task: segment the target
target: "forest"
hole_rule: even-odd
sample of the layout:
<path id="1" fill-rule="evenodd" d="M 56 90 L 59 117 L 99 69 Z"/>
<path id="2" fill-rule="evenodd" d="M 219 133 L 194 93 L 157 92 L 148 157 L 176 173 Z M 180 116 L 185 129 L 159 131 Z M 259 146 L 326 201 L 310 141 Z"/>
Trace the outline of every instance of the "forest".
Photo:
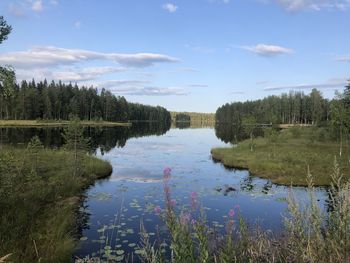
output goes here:
<path id="1" fill-rule="evenodd" d="M 62 83 L 61 81 L 57 82 L 52 81 L 50 84 L 45 80 L 37 83 L 33 80 L 29 82 L 24 80 L 20 84 L 3 82 L 0 86 L 0 119 L 8 119 L 33 120 L 37 119 L 54 120 L 67 120 L 72 115 L 76 116 L 83 120 L 94 121 L 92 120 L 117 121 L 123 122 L 132 120 L 145 121 L 163 121 L 169 123 L 171 122 L 171 117 L 169 112 L 165 108 L 149 106 L 140 104 L 127 102 L 124 97 L 114 96 L 111 92 L 104 89 L 100 92 L 95 88 Z"/>
<path id="2" fill-rule="evenodd" d="M 345 122 L 349 125 L 348 117 L 350 101 L 350 85 L 348 85 L 343 94 L 337 94 L 335 98 L 331 100 L 324 98 L 319 90 L 313 89 L 309 95 L 301 91 L 291 91 L 278 96 L 272 95 L 262 99 L 252 101 L 228 103 L 218 108 L 216 112 L 216 122 L 221 123 L 234 123 L 239 124 L 243 123 L 248 119 L 255 121 L 256 123 L 279 124 L 303 124 L 326 125 L 339 121 Z"/>

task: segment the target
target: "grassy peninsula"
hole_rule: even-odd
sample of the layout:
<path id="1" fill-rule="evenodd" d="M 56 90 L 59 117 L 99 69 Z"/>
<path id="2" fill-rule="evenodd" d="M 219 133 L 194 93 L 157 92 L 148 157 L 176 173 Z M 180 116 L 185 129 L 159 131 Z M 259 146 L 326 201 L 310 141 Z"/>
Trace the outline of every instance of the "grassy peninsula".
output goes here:
<path id="1" fill-rule="evenodd" d="M 288 129 L 251 140 L 250 139 L 240 142 L 237 146 L 229 148 L 217 148 L 211 150 L 213 159 L 220 161 L 226 166 L 241 169 L 247 169 L 254 175 L 268 179 L 275 183 L 288 185 L 292 184 L 305 186 L 307 184 L 305 175 L 309 169 L 314 178 L 314 185 L 325 186 L 330 184 L 333 164 L 335 157 L 339 165 L 343 176 L 348 179 L 350 178 L 350 147 L 348 143 L 343 143 L 341 157 L 340 154 L 340 143 L 327 138 L 327 133 L 324 129 L 295 127 Z"/>
<path id="2" fill-rule="evenodd" d="M 52 150 L 43 148 L 37 138 L 33 138 L 27 148 L 15 148 L 11 146 L 2 146 L 0 153 L 0 206 L 1 210 L 0 217 L 0 255 L 10 255 L 8 258 L 9 262 L 70 262 L 72 253 L 76 243 L 75 239 L 79 237 L 79 222 L 84 221 L 78 210 L 81 203 L 81 196 L 85 188 L 94 183 L 96 179 L 107 177 L 111 174 L 112 168 L 110 164 L 86 153 L 69 149 Z"/>

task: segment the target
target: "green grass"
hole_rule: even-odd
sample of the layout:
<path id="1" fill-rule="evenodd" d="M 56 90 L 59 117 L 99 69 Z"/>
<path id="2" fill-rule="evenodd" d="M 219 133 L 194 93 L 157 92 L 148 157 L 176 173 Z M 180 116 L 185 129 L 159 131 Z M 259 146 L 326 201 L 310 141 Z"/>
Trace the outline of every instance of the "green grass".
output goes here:
<path id="1" fill-rule="evenodd" d="M 65 121 L 45 120 L 0 120 L 0 127 L 48 127 L 46 126 L 52 127 L 67 126 L 69 123 L 69 121 Z M 122 122 L 118 122 L 96 121 L 81 121 L 80 124 L 84 126 L 131 126 L 131 123 Z"/>
<path id="2" fill-rule="evenodd" d="M 285 130 L 280 132 L 275 142 L 271 142 L 268 138 L 258 138 L 253 141 L 253 152 L 250 148 L 252 142 L 248 140 L 239 143 L 237 147 L 212 149 L 211 153 L 213 158 L 221 162 L 226 166 L 234 168 L 248 169 L 252 174 L 260 177 L 269 179 L 273 182 L 279 184 L 292 185 L 307 185 L 305 177 L 309 167 L 311 173 L 314 177 L 315 185 L 329 185 L 331 181 L 332 165 L 336 157 L 345 178 L 350 178 L 350 147 L 346 142 L 343 148 L 342 156 L 339 156 L 339 143 L 329 140 L 325 140 L 319 141 L 314 138 L 321 132 L 315 131 L 311 128 L 300 128 L 299 135 L 293 136 L 292 130 Z"/>
<path id="3" fill-rule="evenodd" d="M 0 152 L 0 206 L 1 210 L 0 217 L 0 256 L 13 254 L 7 259 L 11 262 L 70 262 L 72 253 L 76 243 L 74 236 L 77 232 L 76 228 L 77 212 L 82 199 L 80 197 L 84 189 L 93 183 L 96 179 L 105 177 L 111 174 L 112 168 L 110 164 L 89 155 L 81 154 L 79 158 L 79 172 L 77 176 L 73 177 L 73 153 L 61 150 L 38 149 L 34 153 L 28 150 L 9 147 L 4 147 Z"/>

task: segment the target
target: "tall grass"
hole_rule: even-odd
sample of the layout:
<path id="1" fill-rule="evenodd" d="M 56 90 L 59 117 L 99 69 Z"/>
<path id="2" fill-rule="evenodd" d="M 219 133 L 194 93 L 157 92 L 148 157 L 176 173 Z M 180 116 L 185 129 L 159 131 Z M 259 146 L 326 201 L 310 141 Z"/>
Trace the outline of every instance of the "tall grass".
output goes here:
<path id="1" fill-rule="evenodd" d="M 110 164 L 81 152 L 79 173 L 74 178 L 73 174 L 75 169 L 72 161 L 74 153 L 68 151 L 44 149 L 37 140 L 33 139 L 28 148 L 17 148 L 5 146 L 0 153 L 0 256 L 11 254 L 6 260 L 10 262 L 70 262 L 75 243 L 74 238 L 76 221 L 76 215 L 81 199 L 82 190 L 99 178 L 110 175 L 112 169 Z"/>
<path id="2" fill-rule="evenodd" d="M 170 245 L 168 256 L 159 244 L 150 244 L 146 231 L 142 231 L 141 238 L 143 246 L 143 251 L 141 255 L 143 262 L 205 263 L 214 262 L 226 263 L 235 262 L 350 262 L 350 181 L 345 181 L 340 171 L 337 160 L 335 160 L 331 177 L 332 181 L 329 191 L 330 199 L 329 210 L 325 211 L 321 209 L 315 196 L 314 178 L 310 171 L 306 176 L 308 184 L 309 200 L 308 205 L 303 205 L 298 202 L 291 191 L 288 200 L 288 212 L 285 217 L 284 229 L 279 233 L 272 233 L 261 229 L 258 225 L 249 228 L 240 214 L 240 207 L 229 208 L 226 226 L 226 234 L 222 235 L 216 233 L 208 226 L 203 212 L 197 219 L 198 207 L 192 205 L 198 203 L 196 194 L 191 193 L 191 205 L 192 209 L 176 213 L 175 203 L 171 197 L 169 185 L 170 175 L 166 170 L 164 176 L 164 191 L 166 207 L 163 211 L 157 206 L 155 210 L 164 221 L 169 231 L 168 241 Z"/>

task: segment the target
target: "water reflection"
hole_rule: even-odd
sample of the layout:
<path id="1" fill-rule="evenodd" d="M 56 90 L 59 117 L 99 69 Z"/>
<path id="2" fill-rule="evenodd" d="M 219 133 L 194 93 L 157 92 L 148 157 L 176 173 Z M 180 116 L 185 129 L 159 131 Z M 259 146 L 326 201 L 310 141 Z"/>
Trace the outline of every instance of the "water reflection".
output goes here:
<path id="1" fill-rule="evenodd" d="M 222 141 L 226 143 L 236 144 L 241 141 L 246 139 L 249 138 L 249 133 L 248 135 L 247 130 L 244 125 L 235 124 L 221 123 L 216 123 L 215 126 L 215 133 L 217 137 L 218 138 Z M 263 136 L 264 134 L 264 128 L 260 127 L 255 127 L 253 131 L 253 133 L 254 137 Z"/>
<path id="2" fill-rule="evenodd" d="M 112 148 L 121 148 L 125 146 L 128 139 L 146 136 L 155 135 L 159 136 L 165 134 L 170 128 L 170 124 L 154 122 L 147 123 L 135 123 L 130 127 L 85 127 L 84 132 L 84 136 L 90 138 L 91 151 L 95 153 L 97 149 L 100 149 L 102 155 L 109 152 Z M 64 129 L 63 127 L 22 128 L 18 128 L 11 127 L 7 128 L 0 128 L 0 145 L 8 144 L 17 145 L 27 145 L 31 138 L 37 134 L 45 147 L 53 148 L 56 147 L 58 148 L 62 146 L 64 142 L 61 135 Z"/>
<path id="3" fill-rule="evenodd" d="M 140 236 L 140 222 L 142 221 L 150 236 L 152 244 L 157 241 L 158 235 L 169 245 L 163 222 L 160 217 L 155 214 L 154 208 L 158 206 L 164 210 L 164 203 L 162 173 L 164 167 L 169 166 L 173 169 L 170 184 L 172 198 L 176 200 L 177 212 L 184 207 L 190 206 L 190 194 L 194 192 L 198 193 L 201 206 L 205 212 L 209 225 L 224 234 L 228 211 L 237 205 L 241 206 L 241 213 L 249 225 L 254 225 L 258 220 L 264 229 L 279 231 L 283 225 L 283 215 L 286 211 L 288 194 L 292 188 L 297 199 L 305 201 L 308 195 L 305 188 L 273 185 L 270 181 L 250 175 L 248 171 L 244 170 L 227 169 L 220 163 L 214 162 L 210 155 L 210 148 L 228 146 L 216 137 L 213 129 L 188 129 L 172 129 L 163 136 L 155 137 L 132 138 L 124 148 L 115 148 L 102 156 L 97 149 L 97 155 L 101 158 L 108 160 L 113 166 L 113 173 L 108 180 L 101 181 L 87 191 L 87 198 L 84 203 L 90 212 L 89 229 L 83 229 L 83 239 L 75 253 L 76 257 L 94 256 L 101 258 L 105 258 L 112 249 L 112 256 L 121 256 L 125 259 L 127 255 L 134 253 L 136 263 Z M 216 135 L 227 136 L 225 140 L 231 142 L 230 132 L 237 131 L 237 127 L 232 126 L 220 131 L 216 126 Z M 318 189 L 316 194 L 322 207 L 327 197 L 324 189 Z M 238 134 L 235 138 L 245 138 Z"/>

